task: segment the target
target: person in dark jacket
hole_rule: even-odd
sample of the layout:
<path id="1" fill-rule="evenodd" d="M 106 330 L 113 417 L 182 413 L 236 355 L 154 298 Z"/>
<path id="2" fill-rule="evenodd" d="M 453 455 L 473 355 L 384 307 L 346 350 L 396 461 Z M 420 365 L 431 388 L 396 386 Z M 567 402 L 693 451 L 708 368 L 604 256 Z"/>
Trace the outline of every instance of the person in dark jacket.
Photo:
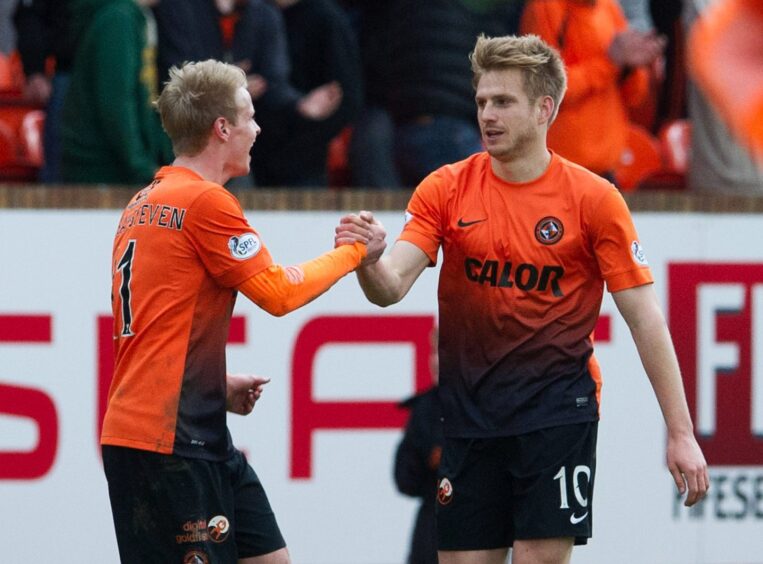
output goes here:
<path id="1" fill-rule="evenodd" d="M 278 137 L 278 132 L 298 124 L 308 129 L 310 123 L 322 121 L 335 113 L 342 100 L 341 88 L 337 82 L 328 81 L 303 90 L 292 83 L 292 69 L 286 30 L 281 10 L 269 0 L 164 0 L 153 9 L 157 21 L 158 37 L 157 63 L 160 81 L 166 80 L 170 68 L 189 60 L 215 59 L 237 65 L 247 73 L 248 87 L 257 111 L 258 122 L 262 122 L 264 133 L 254 152 L 261 152 L 262 139 Z M 247 180 L 237 179 L 236 186 L 252 185 L 252 176 Z"/>
<path id="2" fill-rule="evenodd" d="M 290 83 L 300 91 L 307 92 L 329 83 L 332 90 L 328 95 L 341 96 L 341 102 L 334 113 L 322 120 L 308 118 L 296 107 L 287 115 L 259 115 L 263 132 L 253 153 L 254 176 L 258 185 L 272 187 L 286 186 L 307 188 L 328 186 L 327 160 L 329 144 L 343 129 L 353 123 L 360 111 L 362 100 L 362 75 L 359 50 L 354 32 L 346 12 L 332 0 L 277 0 L 285 21 L 291 68 Z"/>
<path id="3" fill-rule="evenodd" d="M 394 466 L 394 477 L 397 488 L 403 494 L 422 499 L 416 516 L 407 564 L 437 564 L 437 539 L 435 513 L 437 489 L 437 471 L 439 467 L 443 437 L 440 401 L 438 395 L 437 376 L 438 372 L 437 333 L 436 328 L 432 333 L 430 356 L 430 368 L 435 385 L 426 391 L 418 394 L 402 402 L 400 406 L 412 410 L 402 440 L 397 448 Z"/>
<path id="4" fill-rule="evenodd" d="M 25 77 L 24 97 L 32 103 L 45 107 L 45 120 L 43 136 L 44 163 L 39 173 L 39 180 L 46 183 L 61 182 L 60 162 L 61 158 L 61 114 L 66 93 L 68 87 L 75 48 L 75 44 L 70 27 L 70 0 L 19 0 L 14 17 L 14 22 L 17 34 L 17 48 L 21 58 Z M 54 60 L 55 70 L 51 77 L 46 71 L 46 65 L 50 57 Z"/>
<path id="5" fill-rule="evenodd" d="M 407 187 L 414 187 L 428 174 L 443 165 L 461 160 L 483 149 L 474 106 L 474 93 L 468 56 L 478 35 L 499 36 L 517 33 L 524 0 L 388 0 L 383 3 L 372 0 L 352 0 L 351 5 L 358 6 L 374 15 L 377 26 L 369 19 L 363 33 L 373 35 L 375 41 L 363 55 L 374 64 L 374 95 L 370 103 L 384 106 L 394 123 L 394 156 L 401 183 Z"/>

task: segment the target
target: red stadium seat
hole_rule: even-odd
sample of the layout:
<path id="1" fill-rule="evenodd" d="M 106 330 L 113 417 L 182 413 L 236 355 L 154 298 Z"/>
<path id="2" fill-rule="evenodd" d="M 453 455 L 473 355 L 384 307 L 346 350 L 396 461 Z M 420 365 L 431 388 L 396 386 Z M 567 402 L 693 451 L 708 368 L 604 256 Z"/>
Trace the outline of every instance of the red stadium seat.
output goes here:
<path id="1" fill-rule="evenodd" d="M 628 132 L 626 146 L 622 153 L 620 161 L 614 172 L 616 182 L 621 191 L 632 191 L 638 188 L 641 183 L 651 175 L 661 170 L 663 164 L 658 140 L 643 127 L 635 124 L 630 124 Z"/>
<path id="2" fill-rule="evenodd" d="M 21 64 L 20 56 L 15 51 L 8 56 L 0 52 L 0 96 L 19 98 L 21 95 L 24 83 L 24 76 Z"/>
<path id="3" fill-rule="evenodd" d="M 39 170 L 43 164 L 42 133 L 45 117 L 44 110 L 18 102 L 7 102 L 0 105 L 0 181 L 27 182 L 36 181 Z"/>
<path id="4" fill-rule="evenodd" d="M 14 134 L 6 124 L 0 122 L 0 171 L 5 166 L 15 161 L 16 157 L 16 142 Z"/>
<path id="5" fill-rule="evenodd" d="M 43 131 L 45 119 L 45 113 L 41 110 L 32 110 L 23 117 L 20 128 L 20 141 L 23 147 L 24 159 L 28 165 L 40 168 L 44 164 L 43 139 Z"/>
<path id="6" fill-rule="evenodd" d="M 688 119 L 678 119 L 665 124 L 660 130 L 658 136 L 660 143 L 666 170 L 679 174 L 685 174 L 687 170 L 690 155 L 691 137 L 691 125 Z"/>
<path id="7" fill-rule="evenodd" d="M 640 190 L 681 190 L 686 188 L 686 180 L 688 164 L 690 156 L 691 134 L 691 123 L 685 119 L 676 119 L 665 124 L 658 133 L 658 140 L 662 163 L 660 170 L 652 173 L 640 183 Z"/>
<path id="8" fill-rule="evenodd" d="M 328 150 L 327 166 L 329 183 L 329 187 L 334 188 L 343 188 L 351 185 L 348 152 L 353 130 L 351 126 L 346 127 L 330 142 Z"/>

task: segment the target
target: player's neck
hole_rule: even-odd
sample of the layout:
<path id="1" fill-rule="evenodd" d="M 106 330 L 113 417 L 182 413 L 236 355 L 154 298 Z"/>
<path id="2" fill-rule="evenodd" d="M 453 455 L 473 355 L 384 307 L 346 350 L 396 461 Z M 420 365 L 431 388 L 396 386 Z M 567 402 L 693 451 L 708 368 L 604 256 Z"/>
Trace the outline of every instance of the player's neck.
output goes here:
<path id="1" fill-rule="evenodd" d="M 180 155 L 174 161 L 172 165 L 187 168 L 195 172 L 205 180 L 217 183 L 223 185 L 231 178 L 225 175 L 219 159 L 206 156 L 203 151 L 200 155 L 192 157 Z"/>
<path id="2" fill-rule="evenodd" d="M 551 154 L 544 145 L 530 151 L 512 158 L 505 159 L 491 158 L 491 163 L 494 174 L 503 180 L 513 183 L 524 183 L 533 181 L 543 175 L 547 169 L 551 160 Z"/>

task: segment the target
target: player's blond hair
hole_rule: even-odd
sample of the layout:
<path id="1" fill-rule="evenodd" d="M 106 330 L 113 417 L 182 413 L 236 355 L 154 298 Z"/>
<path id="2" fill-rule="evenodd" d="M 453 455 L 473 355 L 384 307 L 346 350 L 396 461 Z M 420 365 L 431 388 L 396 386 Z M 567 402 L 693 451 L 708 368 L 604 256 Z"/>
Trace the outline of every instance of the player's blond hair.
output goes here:
<path id="1" fill-rule="evenodd" d="M 534 101 L 543 96 L 551 96 L 555 105 L 553 120 L 566 90 L 567 80 L 564 64 L 558 51 L 553 48 L 536 35 L 489 37 L 479 35 L 473 51 L 469 56 L 473 75 L 473 85 L 475 89 L 483 75 L 488 72 L 515 69 L 521 70 L 524 78 L 524 89 L 529 98 Z"/>
<path id="2" fill-rule="evenodd" d="M 202 62 L 189 62 L 170 70 L 170 77 L 155 104 L 161 117 L 162 125 L 172 142 L 175 155 L 196 156 L 206 147 L 211 128 L 217 118 L 223 117 L 236 125 L 237 111 L 235 93 L 241 87 L 246 87 L 246 76 L 243 70 L 236 66 L 210 59 Z"/>

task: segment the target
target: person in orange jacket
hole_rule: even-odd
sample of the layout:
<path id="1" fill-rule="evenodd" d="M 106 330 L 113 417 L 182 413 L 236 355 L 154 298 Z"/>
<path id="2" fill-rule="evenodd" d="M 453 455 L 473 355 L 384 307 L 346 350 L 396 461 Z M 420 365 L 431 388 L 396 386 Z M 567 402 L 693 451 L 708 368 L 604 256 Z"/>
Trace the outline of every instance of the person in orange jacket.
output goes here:
<path id="1" fill-rule="evenodd" d="M 628 127 L 628 108 L 638 105 L 648 93 L 648 67 L 661 56 L 665 45 L 664 39 L 653 32 L 645 32 L 630 28 L 617 0 L 530 0 L 525 8 L 520 26 L 521 33 L 537 35 L 560 52 L 568 72 L 568 88 L 556 119 L 548 134 L 549 147 L 562 156 L 612 180 L 614 171 L 626 143 Z"/>
<path id="2" fill-rule="evenodd" d="M 711 102 L 725 119 L 736 136 L 759 156 L 763 156 L 763 4 L 758 0 L 724 0 L 711 7 L 702 15 L 693 28 L 689 42 L 689 61 L 691 74 L 710 98 Z"/>

